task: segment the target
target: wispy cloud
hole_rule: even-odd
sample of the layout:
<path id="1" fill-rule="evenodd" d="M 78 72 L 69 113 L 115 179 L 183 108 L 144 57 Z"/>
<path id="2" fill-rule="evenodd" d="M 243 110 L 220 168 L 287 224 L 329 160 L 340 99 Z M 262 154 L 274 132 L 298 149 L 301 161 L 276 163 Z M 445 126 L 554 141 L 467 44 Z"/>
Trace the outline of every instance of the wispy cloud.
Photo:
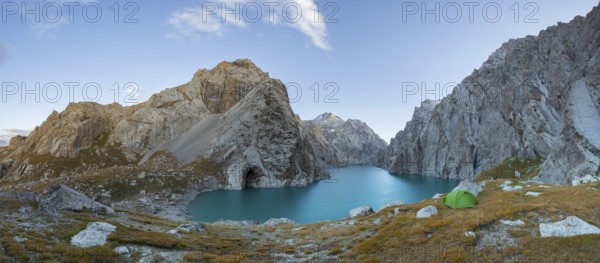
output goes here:
<path id="1" fill-rule="evenodd" d="M 263 0 L 258 1 L 242 0 L 224 0 L 215 2 L 205 2 L 200 6 L 185 8 L 175 12 L 170 15 L 168 22 L 175 30 L 169 33 L 169 37 L 193 39 L 200 39 L 209 35 L 223 35 L 228 27 L 232 25 L 243 27 L 259 22 L 266 23 L 275 26 L 285 25 L 295 29 L 308 37 L 313 45 L 324 50 L 333 50 L 327 38 L 327 28 L 321 13 L 317 11 L 318 5 L 312 0 L 290 0 L 275 2 L 271 2 Z M 236 16 L 230 12 L 236 12 L 239 19 L 236 22 Z"/>
<path id="2" fill-rule="evenodd" d="M 233 19 L 222 21 L 221 12 L 218 12 L 214 15 L 205 15 L 202 7 L 197 8 L 186 8 L 172 13 L 169 19 L 168 23 L 174 27 L 175 27 L 176 31 L 169 34 L 170 37 L 179 38 L 184 38 L 197 39 L 201 38 L 203 34 L 211 34 L 222 35 L 224 32 L 226 24 L 236 24 L 239 26 L 243 26 L 243 22 L 241 20 L 237 22 Z"/>
<path id="3" fill-rule="evenodd" d="M 17 129 L 2 129 L 3 132 L 6 132 L 18 135 L 27 136 L 30 132 L 31 134 L 31 130 Z"/>
<path id="4" fill-rule="evenodd" d="M 1 130 L 0 131 L 0 147 L 7 146 L 11 138 L 18 135 L 25 136 L 29 135 L 31 132 L 31 130 L 15 129 L 3 129 Z"/>
<path id="5" fill-rule="evenodd" d="M 326 26 L 322 19 L 316 19 L 316 17 L 320 18 L 324 17 L 320 13 L 315 17 L 313 9 L 316 7 L 314 0 L 295 0 L 295 2 L 301 7 L 302 11 L 302 15 L 298 22 L 290 23 L 290 25 L 309 37 L 314 45 L 322 49 L 327 50 L 333 49 L 327 40 L 327 31 Z M 293 12 L 289 8 L 287 12 Z M 290 14 L 291 16 L 295 14 Z"/>

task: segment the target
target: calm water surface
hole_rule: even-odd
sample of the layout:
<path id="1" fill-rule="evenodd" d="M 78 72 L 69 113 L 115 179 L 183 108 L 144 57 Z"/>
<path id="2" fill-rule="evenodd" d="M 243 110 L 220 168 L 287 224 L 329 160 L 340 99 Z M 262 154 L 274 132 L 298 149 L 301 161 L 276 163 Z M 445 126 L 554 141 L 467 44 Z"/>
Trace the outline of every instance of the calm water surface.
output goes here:
<path id="1" fill-rule="evenodd" d="M 221 219 L 234 220 L 256 220 L 262 222 L 272 218 L 288 217 L 298 223 L 311 223 L 320 221 L 341 219 L 348 216 L 348 212 L 353 208 L 364 205 L 370 206 L 377 210 L 387 203 L 400 200 L 410 203 L 417 202 L 430 197 L 437 193 L 449 192 L 458 185 L 458 181 L 421 176 L 397 176 L 391 175 L 385 170 L 376 167 L 362 166 L 353 166 L 337 169 L 331 179 L 319 182 L 306 187 L 295 187 L 268 189 L 248 189 L 241 191 L 227 191 L 223 190 L 200 194 L 188 207 L 195 221 L 215 222 Z"/>

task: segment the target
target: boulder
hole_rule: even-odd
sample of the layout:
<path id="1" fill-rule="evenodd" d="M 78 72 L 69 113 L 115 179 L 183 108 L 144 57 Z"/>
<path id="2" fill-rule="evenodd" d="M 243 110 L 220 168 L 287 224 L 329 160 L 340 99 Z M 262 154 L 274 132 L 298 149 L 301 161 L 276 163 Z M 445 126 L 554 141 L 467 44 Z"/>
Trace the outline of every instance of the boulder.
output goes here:
<path id="1" fill-rule="evenodd" d="M 458 186 L 453 189 L 454 190 L 464 190 L 469 192 L 475 196 L 476 197 L 477 197 L 479 193 L 483 191 L 483 187 L 476 183 L 475 183 L 470 180 L 464 180 L 460 182 Z"/>
<path id="2" fill-rule="evenodd" d="M 512 184 L 512 181 L 505 181 L 504 183 L 500 185 L 502 187 L 502 191 L 506 192 L 517 191 L 522 190 L 523 188 L 523 187 L 519 185 L 514 186 L 510 185 Z"/>
<path id="3" fill-rule="evenodd" d="M 538 196 L 542 193 L 538 192 L 532 192 L 530 191 L 528 192 L 524 195 L 531 196 Z"/>
<path id="4" fill-rule="evenodd" d="M 430 217 L 438 214 L 438 211 L 436 207 L 434 206 L 428 206 L 421 209 L 416 213 L 416 217 L 419 218 L 428 218 Z"/>
<path id="5" fill-rule="evenodd" d="M 281 225 L 283 224 L 296 225 L 297 223 L 290 219 L 286 218 L 271 218 L 262 224 L 261 226 L 269 227 L 270 226 Z"/>
<path id="6" fill-rule="evenodd" d="M 84 210 L 88 210 L 100 214 L 114 214 L 115 212 L 113 209 L 105 205 L 90 199 L 85 195 L 62 184 L 54 186 L 50 189 L 48 197 L 42 200 L 40 204 L 40 210 L 49 214 L 55 215 L 62 211 L 71 211 L 80 212 Z"/>
<path id="7" fill-rule="evenodd" d="M 555 223 L 543 223 L 539 225 L 539 229 L 541 237 L 567 237 L 580 235 L 591 234 L 600 234 L 600 229 L 595 226 L 590 224 L 575 216 L 568 216 L 565 220 L 559 221 Z"/>
<path id="8" fill-rule="evenodd" d="M 368 215 L 374 212 L 372 208 L 368 206 L 362 206 L 353 209 L 349 211 L 349 213 L 352 219 L 353 218 L 360 217 Z"/>
<path id="9" fill-rule="evenodd" d="M 103 222 L 94 222 L 88 224 L 85 230 L 80 232 L 71 238 L 71 244 L 75 246 L 86 248 L 105 245 L 107 242 L 107 237 L 111 234 L 116 231 L 116 226 Z"/>
<path id="10" fill-rule="evenodd" d="M 506 186 L 501 189 L 505 192 L 518 191 L 523 190 L 523 187 L 518 185 L 516 186 Z"/>
<path id="11" fill-rule="evenodd" d="M 593 176 L 589 174 L 587 174 L 587 175 L 573 179 L 571 183 L 573 187 L 574 186 L 595 182 L 600 182 L 600 178 L 598 177 Z"/>

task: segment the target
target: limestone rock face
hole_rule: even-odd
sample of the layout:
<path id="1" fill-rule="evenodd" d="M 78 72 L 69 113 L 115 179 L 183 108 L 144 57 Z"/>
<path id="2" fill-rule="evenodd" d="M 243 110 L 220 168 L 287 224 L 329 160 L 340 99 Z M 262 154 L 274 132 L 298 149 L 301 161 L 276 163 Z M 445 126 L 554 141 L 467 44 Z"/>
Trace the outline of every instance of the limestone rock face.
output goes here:
<path id="1" fill-rule="evenodd" d="M 567 184 L 574 178 L 596 173 L 600 164 L 600 103 L 600 10 L 597 6 L 585 17 L 577 17 L 568 24 L 560 23 L 540 32 L 539 36 L 532 36 L 508 41 L 492 54 L 486 62 L 458 85 L 451 94 L 432 108 L 427 103 L 416 111 L 412 121 L 395 138 L 388 149 L 389 169 L 391 173 L 415 173 L 442 177 L 463 179 L 472 178 L 509 158 L 542 158 L 540 179 L 546 183 Z"/>
<path id="2" fill-rule="evenodd" d="M 302 122 L 302 131 L 309 137 L 315 151 L 317 159 L 326 163 L 334 167 L 341 167 L 351 165 L 370 165 L 382 167 L 384 166 L 387 143 L 382 139 L 365 123 L 361 121 L 350 119 L 346 121 L 332 113 L 325 113 L 312 120 Z"/>
<path id="3" fill-rule="evenodd" d="M 422 102 L 420 107 L 415 108 L 413 115 L 412 120 L 407 123 L 404 130 L 400 131 L 391 141 L 387 149 L 387 154 L 388 158 L 387 165 L 388 169 L 393 173 L 420 174 L 422 170 L 419 160 L 421 156 L 421 146 L 418 139 L 424 128 L 431 118 L 434 109 L 438 102 L 431 100 L 426 100 Z"/>
<path id="4" fill-rule="evenodd" d="M 219 64 L 211 71 L 204 69 L 197 72 L 189 85 L 194 89 L 200 91 L 200 95 L 205 105 L 211 113 L 224 113 L 245 97 L 248 92 L 258 86 L 262 83 L 270 80 L 268 73 L 262 72 L 252 61 L 245 59 L 241 59 L 231 63 L 225 62 Z"/>
<path id="5" fill-rule="evenodd" d="M 219 163 L 222 168 L 221 172 L 226 180 L 226 189 L 239 190 L 248 187 L 265 187 L 304 186 L 327 175 L 317 164 L 311 145 L 303 139 L 298 122 L 290 106 L 285 86 L 279 80 L 270 80 L 260 84 L 252 89 L 245 97 L 226 112 L 219 114 L 212 114 L 203 119 L 185 133 L 170 140 L 145 155 L 141 162 L 142 165 L 155 154 L 165 152 L 174 155 L 178 161 L 186 164 L 198 159 L 209 159 Z"/>

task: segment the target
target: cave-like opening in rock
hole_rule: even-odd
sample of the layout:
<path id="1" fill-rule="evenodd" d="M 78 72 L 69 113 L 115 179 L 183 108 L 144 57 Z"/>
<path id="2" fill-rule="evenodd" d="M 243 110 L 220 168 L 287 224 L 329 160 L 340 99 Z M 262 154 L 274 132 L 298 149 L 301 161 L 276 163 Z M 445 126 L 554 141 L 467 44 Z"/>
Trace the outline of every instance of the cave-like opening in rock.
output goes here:
<path id="1" fill-rule="evenodd" d="M 259 174 L 253 166 L 246 171 L 244 178 L 245 176 L 245 185 L 244 183 L 245 188 L 248 188 L 255 187 L 257 182 L 260 175 Z"/>

